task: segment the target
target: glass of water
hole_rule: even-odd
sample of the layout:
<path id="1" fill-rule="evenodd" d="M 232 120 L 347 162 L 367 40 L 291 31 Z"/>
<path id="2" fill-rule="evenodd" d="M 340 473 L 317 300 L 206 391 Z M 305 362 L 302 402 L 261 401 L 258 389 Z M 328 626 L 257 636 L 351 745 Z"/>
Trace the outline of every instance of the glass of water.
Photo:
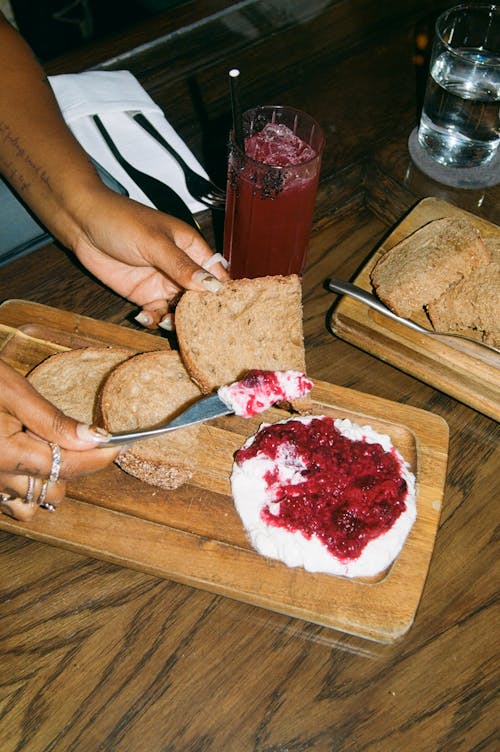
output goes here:
<path id="1" fill-rule="evenodd" d="M 470 3 L 457 6 L 443 13 L 436 22 L 436 30 L 424 103 L 418 133 L 418 143 L 430 158 L 439 164 L 457 168 L 479 168 L 490 164 L 496 157 L 500 142 L 500 5 L 492 4 Z"/>

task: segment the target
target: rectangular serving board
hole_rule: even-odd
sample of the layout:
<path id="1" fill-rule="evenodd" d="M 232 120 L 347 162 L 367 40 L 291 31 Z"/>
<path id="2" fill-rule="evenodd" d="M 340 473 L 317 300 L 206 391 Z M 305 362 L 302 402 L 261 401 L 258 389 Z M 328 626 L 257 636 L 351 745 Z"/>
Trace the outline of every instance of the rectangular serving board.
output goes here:
<path id="1" fill-rule="evenodd" d="M 321 574 L 314 574 L 267 559 L 255 552 L 247 540 L 230 495 L 230 475 L 234 453 L 262 421 L 271 422 L 286 417 L 283 410 L 273 409 L 250 421 L 232 416 L 205 424 L 207 451 L 199 458 L 192 482 L 172 492 L 150 486 L 124 473 L 117 466 L 68 484 L 67 498 L 55 513 L 40 511 L 30 523 L 22 523 L 0 514 L 0 529 L 23 536 L 216 593 L 277 612 L 382 643 L 390 643 L 404 635 L 413 623 L 428 571 L 438 526 L 446 476 L 449 427 L 441 418 L 431 413 L 324 382 L 316 382 L 313 392 L 314 413 L 345 417 L 389 435 L 417 477 L 417 520 L 397 561 L 378 581 L 366 582 Z M 69 348 L 102 344 L 128 346 L 138 352 L 169 347 L 160 337 L 25 301 L 13 300 L 0 304 L 0 353 L 4 359 L 24 374 L 50 354 Z"/>
<path id="2" fill-rule="evenodd" d="M 336 304 L 331 317 L 331 328 L 336 335 L 388 363 L 431 385 L 480 412 L 496 420 L 500 420 L 500 354 L 483 347 L 481 357 L 472 356 L 458 339 L 446 342 L 415 331 L 369 308 L 365 304 L 343 295 Z M 352 281 L 360 287 L 373 292 L 370 280 L 370 274 L 380 255 L 430 221 L 444 217 L 455 217 L 466 216 L 478 227 L 483 237 L 500 239 L 500 227 L 462 210 L 442 200 L 427 197 L 419 202 L 394 229 L 376 250 Z M 419 324 L 432 328 L 423 311 L 415 319 Z"/>

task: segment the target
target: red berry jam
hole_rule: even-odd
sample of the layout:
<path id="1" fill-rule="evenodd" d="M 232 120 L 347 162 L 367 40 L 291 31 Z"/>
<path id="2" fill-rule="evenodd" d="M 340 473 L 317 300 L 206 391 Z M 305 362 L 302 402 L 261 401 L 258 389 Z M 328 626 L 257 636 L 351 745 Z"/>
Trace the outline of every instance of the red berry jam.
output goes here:
<path id="1" fill-rule="evenodd" d="M 256 415 L 269 405 L 307 394 L 312 389 L 312 383 L 306 376 L 302 374 L 298 376 L 295 384 L 295 393 L 291 396 L 283 385 L 279 372 L 253 369 L 249 371 L 241 381 L 237 382 L 237 386 L 242 393 L 247 393 L 247 400 L 245 404 L 245 416 L 251 416 Z"/>
<path id="2" fill-rule="evenodd" d="M 292 455 L 298 459 L 304 468 L 301 472 L 303 480 L 296 484 L 286 484 L 278 480 L 278 469 L 268 472 L 265 477 L 272 502 L 279 502 L 279 512 L 276 516 L 265 506 L 260 514 L 267 524 L 284 528 L 291 532 L 300 531 L 308 540 L 315 534 L 333 555 L 344 561 L 358 558 L 367 543 L 389 530 L 406 508 L 407 483 L 400 475 L 400 461 L 394 452 L 386 452 L 380 444 L 353 440 L 343 436 L 335 426 L 332 417 L 312 418 L 309 423 L 293 420 L 264 427 L 257 433 L 250 447 L 240 449 L 235 456 L 238 465 L 260 454 L 275 462 L 280 448 L 287 444 Z"/>

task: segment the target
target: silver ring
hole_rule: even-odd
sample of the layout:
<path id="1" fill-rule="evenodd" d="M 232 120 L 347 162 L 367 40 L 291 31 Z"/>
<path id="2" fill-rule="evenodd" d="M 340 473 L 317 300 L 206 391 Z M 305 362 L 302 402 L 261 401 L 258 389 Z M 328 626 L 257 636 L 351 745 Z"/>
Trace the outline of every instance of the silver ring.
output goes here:
<path id="1" fill-rule="evenodd" d="M 52 463 L 48 480 L 48 483 L 52 484 L 57 482 L 59 478 L 60 471 L 61 465 L 61 451 L 59 446 L 55 443 L 49 443 L 52 453 Z M 45 491 L 46 494 L 46 488 Z"/>
<path id="2" fill-rule="evenodd" d="M 215 253 L 206 261 L 202 264 L 202 268 L 207 271 L 216 263 L 220 263 L 226 270 L 228 267 L 228 263 L 226 259 L 219 253 Z"/>
<path id="3" fill-rule="evenodd" d="M 34 492 L 35 480 L 33 476 L 28 476 L 28 485 L 26 493 L 24 499 L 24 503 L 29 504 L 33 502 Z"/>
<path id="4" fill-rule="evenodd" d="M 39 496 L 37 500 L 37 504 L 40 506 L 44 506 L 45 501 L 50 480 L 44 480 L 42 484 L 42 485 Z"/>

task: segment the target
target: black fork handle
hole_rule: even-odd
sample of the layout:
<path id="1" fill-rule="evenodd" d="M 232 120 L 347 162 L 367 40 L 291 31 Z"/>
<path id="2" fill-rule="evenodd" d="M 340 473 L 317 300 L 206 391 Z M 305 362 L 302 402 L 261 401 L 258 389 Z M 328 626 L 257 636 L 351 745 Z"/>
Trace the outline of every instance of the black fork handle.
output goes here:
<path id="1" fill-rule="evenodd" d="M 189 171 L 191 169 L 179 154 L 171 146 L 162 135 L 144 115 L 143 113 L 136 113 L 131 117 L 170 153 L 172 157 L 176 160 L 183 170 Z"/>

